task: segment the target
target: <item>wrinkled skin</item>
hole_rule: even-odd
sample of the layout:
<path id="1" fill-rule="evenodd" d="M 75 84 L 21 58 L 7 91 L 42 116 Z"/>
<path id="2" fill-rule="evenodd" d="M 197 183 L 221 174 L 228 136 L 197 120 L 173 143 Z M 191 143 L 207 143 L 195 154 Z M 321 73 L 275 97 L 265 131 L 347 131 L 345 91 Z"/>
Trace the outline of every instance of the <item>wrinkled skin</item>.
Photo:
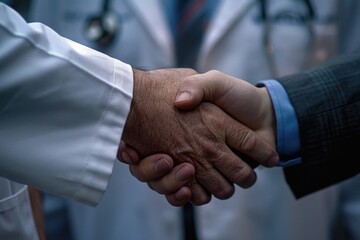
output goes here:
<path id="1" fill-rule="evenodd" d="M 175 165 L 186 162 L 191 163 L 195 168 L 196 176 L 189 184 L 191 191 L 191 202 L 195 204 L 203 204 L 209 201 L 212 193 L 216 198 L 224 199 L 229 198 L 234 192 L 233 182 L 246 188 L 250 186 L 256 181 L 256 176 L 252 169 L 240 159 L 229 149 L 228 145 L 241 151 L 250 152 L 260 148 L 269 156 L 273 150 L 271 146 L 264 142 L 252 131 L 229 116 L 216 106 L 209 103 L 202 103 L 195 109 L 191 111 L 179 111 L 174 106 L 174 101 L 182 79 L 195 73 L 192 69 L 165 69 L 148 72 L 134 71 L 134 97 L 122 138 L 128 145 L 138 152 L 141 158 L 158 153 L 167 154 L 174 159 Z"/>

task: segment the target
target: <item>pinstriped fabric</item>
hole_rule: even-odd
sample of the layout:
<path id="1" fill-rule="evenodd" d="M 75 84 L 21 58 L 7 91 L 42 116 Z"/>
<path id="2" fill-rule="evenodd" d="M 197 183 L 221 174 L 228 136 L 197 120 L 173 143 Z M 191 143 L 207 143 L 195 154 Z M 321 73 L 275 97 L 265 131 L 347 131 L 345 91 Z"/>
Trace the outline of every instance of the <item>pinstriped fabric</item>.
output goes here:
<path id="1" fill-rule="evenodd" d="M 294 75 L 279 79 L 287 91 L 294 107 L 298 118 L 301 138 L 301 155 L 304 162 L 298 166 L 290 167 L 285 170 L 287 180 L 296 196 L 300 197 L 307 194 L 347 178 L 352 176 L 360 172 L 360 157 L 357 156 L 357 151 L 360 147 L 360 54 L 354 54 L 354 55 L 346 57 L 317 69 L 300 74 Z"/>

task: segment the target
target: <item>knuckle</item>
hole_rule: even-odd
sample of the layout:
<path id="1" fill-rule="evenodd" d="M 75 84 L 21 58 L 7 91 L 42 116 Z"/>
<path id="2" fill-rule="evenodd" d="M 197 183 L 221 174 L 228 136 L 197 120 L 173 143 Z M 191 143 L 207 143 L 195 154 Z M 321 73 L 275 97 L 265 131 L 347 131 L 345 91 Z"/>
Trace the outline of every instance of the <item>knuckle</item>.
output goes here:
<path id="1" fill-rule="evenodd" d="M 185 75 L 192 75 L 197 74 L 197 71 L 193 70 L 195 69 L 189 68 L 184 68 L 183 70 L 182 68 L 182 73 Z"/>
<path id="2" fill-rule="evenodd" d="M 241 141 L 240 142 L 242 151 L 246 152 L 250 152 L 254 150 L 257 144 L 257 141 L 256 134 L 250 130 L 245 130 L 247 131 L 244 131 L 243 137 Z"/>
<path id="3" fill-rule="evenodd" d="M 238 176 L 237 179 L 241 181 L 244 181 L 250 178 L 252 174 L 252 170 L 253 171 L 250 167 L 244 167 L 238 172 Z"/>
<path id="4" fill-rule="evenodd" d="M 214 76 L 221 75 L 221 72 L 218 70 L 211 70 L 206 73 Z"/>
<path id="5" fill-rule="evenodd" d="M 238 171 L 237 172 L 236 179 L 236 183 L 240 186 L 248 186 L 251 182 L 252 184 L 253 174 L 253 170 L 249 167 L 247 166 L 242 168 Z"/>

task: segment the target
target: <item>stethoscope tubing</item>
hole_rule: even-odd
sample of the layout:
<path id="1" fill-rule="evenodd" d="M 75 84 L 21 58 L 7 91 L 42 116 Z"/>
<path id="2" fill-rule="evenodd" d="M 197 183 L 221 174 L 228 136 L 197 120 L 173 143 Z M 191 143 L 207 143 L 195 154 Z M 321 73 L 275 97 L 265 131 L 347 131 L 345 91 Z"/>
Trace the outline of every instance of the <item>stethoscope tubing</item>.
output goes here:
<path id="1" fill-rule="evenodd" d="M 259 0 L 259 8 L 261 21 L 263 25 L 263 38 L 262 40 L 263 50 L 265 54 L 269 68 L 270 74 L 274 77 L 279 76 L 279 73 L 276 64 L 275 65 L 274 52 L 275 50 L 271 44 L 271 39 L 270 41 L 271 33 L 271 26 L 270 21 L 268 15 L 268 0 Z M 310 0 L 302 0 L 302 1 L 306 7 L 307 11 L 306 22 L 307 20 L 307 27 L 309 36 L 309 40 L 306 49 L 306 56 L 304 61 L 304 65 L 310 65 L 312 58 L 312 54 L 314 46 L 315 36 L 314 27 L 315 11 L 313 6 Z"/>

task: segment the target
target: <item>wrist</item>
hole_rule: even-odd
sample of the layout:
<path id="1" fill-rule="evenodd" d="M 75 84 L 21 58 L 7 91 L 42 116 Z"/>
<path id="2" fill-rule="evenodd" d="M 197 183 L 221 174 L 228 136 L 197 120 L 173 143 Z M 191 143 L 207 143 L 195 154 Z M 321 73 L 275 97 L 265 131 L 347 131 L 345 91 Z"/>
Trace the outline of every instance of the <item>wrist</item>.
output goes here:
<path id="1" fill-rule="evenodd" d="M 283 87 L 278 81 L 274 80 L 266 80 L 259 83 L 258 86 L 265 86 L 269 94 L 272 103 L 273 109 L 273 114 L 275 119 L 276 127 L 273 128 L 276 130 L 276 148 L 280 156 L 280 160 L 279 165 L 284 167 L 293 165 L 297 164 L 301 162 L 301 158 L 299 157 L 301 145 L 300 141 L 299 128 L 296 113 L 293 107 L 285 89 Z"/>
<path id="2" fill-rule="evenodd" d="M 148 91 L 146 91 L 147 87 L 146 85 L 152 82 L 149 79 L 149 72 L 147 72 L 139 70 L 133 68 L 134 84 L 133 98 L 133 102 L 134 104 L 138 103 L 139 99 L 144 97 L 144 96 L 148 94 Z M 148 79 L 147 81 L 145 80 Z"/>
<path id="3" fill-rule="evenodd" d="M 277 128 L 276 127 L 276 117 L 271 97 L 266 87 L 259 87 L 261 88 L 257 88 L 259 93 L 260 99 L 261 104 L 260 109 L 262 121 L 263 123 L 262 128 L 267 137 L 269 142 L 275 147 L 276 147 Z"/>
<path id="4" fill-rule="evenodd" d="M 142 103 L 144 103 L 147 101 L 143 101 L 149 93 L 148 92 L 148 86 L 145 85 L 151 81 L 146 81 L 146 72 L 132 68 L 134 81 L 133 90 L 133 96 L 129 112 L 124 129 L 122 137 L 122 140 L 131 145 L 132 139 L 137 133 L 136 132 L 140 123 L 140 118 L 139 114 L 142 110 Z"/>

